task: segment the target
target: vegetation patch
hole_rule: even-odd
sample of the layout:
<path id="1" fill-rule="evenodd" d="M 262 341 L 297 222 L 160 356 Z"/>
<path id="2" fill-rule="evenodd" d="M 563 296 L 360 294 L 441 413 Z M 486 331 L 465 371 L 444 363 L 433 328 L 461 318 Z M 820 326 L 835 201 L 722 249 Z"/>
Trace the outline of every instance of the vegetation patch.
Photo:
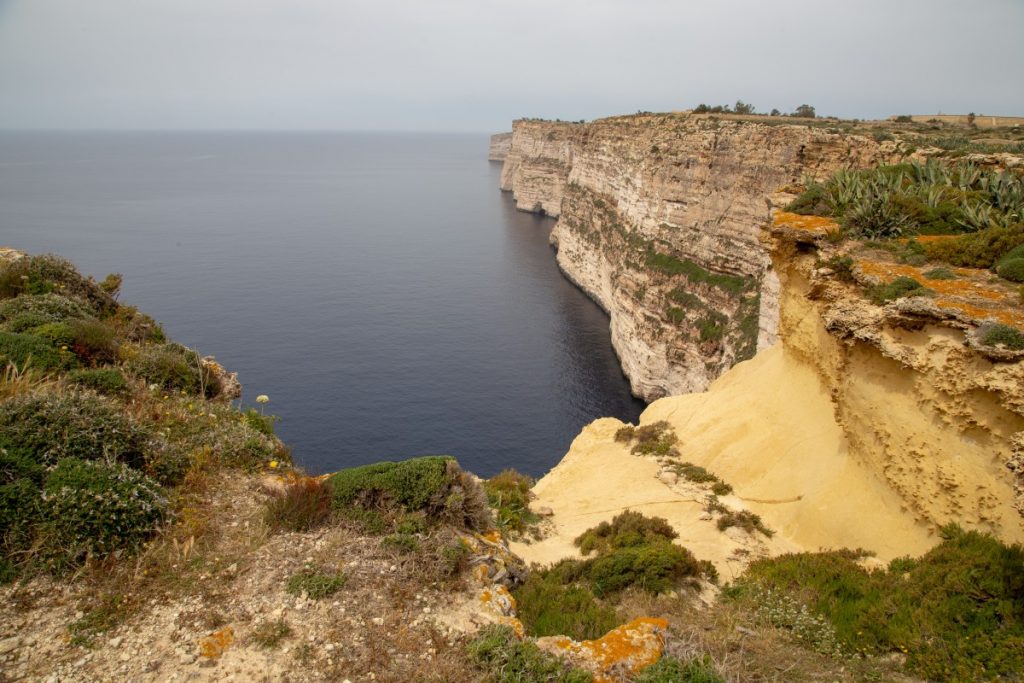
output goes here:
<path id="1" fill-rule="evenodd" d="M 544 636 L 565 635 L 576 640 L 596 639 L 622 623 L 616 616 L 615 610 L 600 603 L 588 587 L 577 584 L 565 585 L 559 572 L 531 572 L 524 584 L 514 591 L 517 607 L 517 615 L 529 635 L 540 637 Z"/>
<path id="2" fill-rule="evenodd" d="M 62 458 L 89 460 L 98 459 L 123 462 L 136 467 L 143 465 L 146 433 L 113 404 L 104 399 L 74 392 L 63 394 L 26 395 L 15 397 L 0 404 L 0 433 L 9 446 L 32 454 L 41 464 L 52 465 Z"/>
<path id="3" fill-rule="evenodd" d="M 737 585 L 739 595 L 762 601 L 766 589 L 788 597 L 832 624 L 840 647 L 850 653 L 882 654 L 904 652 L 909 672 L 931 680 L 974 680 L 1012 677 L 1024 669 L 1024 576 L 1019 569 L 1024 563 L 1024 549 L 1018 544 L 1008 546 L 990 536 L 951 525 L 942 529 L 943 542 L 917 560 L 901 558 L 892 562 L 888 570 L 868 571 L 855 562 L 862 554 L 849 551 L 794 554 L 755 562 Z"/>
<path id="4" fill-rule="evenodd" d="M 69 260 L 50 254 L 23 257 L 7 264 L 0 269 L 0 298 L 12 298 L 21 295 L 37 295 L 55 293 L 82 301 L 92 312 L 101 316 L 114 310 L 117 305 L 112 293 L 90 278 L 82 276 Z"/>
<path id="5" fill-rule="evenodd" d="M 128 384 L 123 374 L 118 368 L 102 368 L 98 369 L 84 369 L 72 371 L 67 375 L 70 381 L 80 386 L 108 395 L 119 395 L 127 392 Z"/>
<path id="6" fill-rule="evenodd" d="M 906 276 L 899 276 L 887 284 L 883 284 L 870 287 L 866 290 L 866 294 L 870 301 L 878 306 L 891 301 L 909 296 L 922 296 L 933 292 L 913 278 Z"/>
<path id="7" fill-rule="evenodd" d="M 170 343 L 143 346 L 130 361 L 129 366 L 133 372 L 147 383 L 169 391 L 180 391 L 190 394 L 211 398 L 219 393 L 220 387 L 212 371 L 204 365 L 198 353 L 179 344 Z"/>
<path id="8" fill-rule="evenodd" d="M 712 483 L 712 492 L 718 495 L 726 495 L 732 492 L 732 486 L 724 482 L 716 475 L 710 472 L 704 468 L 688 462 L 687 462 L 672 465 L 672 470 L 677 474 L 687 480 L 696 483 Z"/>
<path id="9" fill-rule="evenodd" d="M 638 427 L 627 425 L 616 431 L 615 440 L 621 443 L 632 444 L 631 453 L 644 456 L 678 456 L 678 450 L 674 447 L 678 442 L 678 438 L 670 424 L 664 420 L 649 424 Z"/>
<path id="10" fill-rule="evenodd" d="M 496 683 L 524 683 L 528 681 L 544 681 L 548 683 L 589 683 L 594 679 L 590 673 L 573 667 L 559 658 L 541 651 L 535 644 L 527 640 L 520 641 L 509 626 L 491 625 L 480 629 L 476 638 L 469 643 L 466 650 L 474 664 L 487 675 L 487 680 Z"/>
<path id="11" fill-rule="evenodd" d="M 281 642 L 292 634 L 292 630 L 289 624 L 281 618 L 273 621 L 264 621 L 258 624 L 253 630 L 250 636 L 251 640 L 259 647 L 263 649 L 276 649 L 281 643 Z"/>
<path id="12" fill-rule="evenodd" d="M 669 276 L 683 275 L 692 283 L 703 283 L 736 295 L 748 290 L 753 286 L 752 278 L 712 272 L 689 260 L 679 258 L 650 249 L 646 256 L 646 266 Z"/>
<path id="13" fill-rule="evenodd" d="M 642 670 L 637 676 L 632 679 L 633 683 L 726 683 L 726 679 L 718 673 L 712 661 L 707 657 L 698 657 L 685 661 L 669 656 L 664 656 L 656 663 Z"/>
<path id="14" fill-rule="evenodd" d="M 53 562 L 61 566 L 77 564 L 89 556 L 103 557 L 117 550 L 137 548 L 154 532 L 165 516 L 168 504 L 159 485 L 144 474 L 123 464 L 80 460 L 73 458 L 59 460 L 55 469 L 47 477 L 43 493 L 44 538 Z"/>
<path id="15" fill-rule="evenodd" d="M 55 348 L 51 341 L 45 337 L 28 334 L 23 334 L 0 331 L 0 364 L 10 363 L 19 370 L 23 370 L 29 367 L 46 371 L 57 371 L 70 369 L 78 365 L 77 361 L 74 355 L 66 350 Z"/>
<path id="16" fill-rule="evenodd" d="M 1024 222 L 1008 227 L 991 227 L 969 234 L 959 235 L 953 238 L 926 242 L 923 246 L 926 255 L 930 259 L 947 263 L 954 266 L 986 269 L 994 267 L 996 263 L 1014 250 L 1024 244 Z"/>
<path id="17" fill-rule="evenodd" d="M 392 512 L 397 508 L 405 512 L 421 511 L 432 521 L 448 522 L 471 529 L 484 530 L 490 526 L 491 517 L 485 492 L 475 480 L 460 469 L 454 459 L 448 456 L 430 456 L 398 462 L 384 462 L 339 471 L 327 479 L 333 494 L 333 507 L 341 510 L 356 511 L 356 517 L 367 513 L 379 515 L 383 511 Z"/>
<path id="18" fill-rule="evenodd" d="M 924 163 L 916 162 L 882 166 L 860 171 L 840 170 L 823 183 L 807 182 L 805 191 L 785 209 L 790 212 L 832 217 L 840 221 L 848 235 L 863 239 L 882 239 L 899 237 L 908 234 L 937 235 L 975 232 L 992 228 L 1008 228 L 1020 223 L 1024 210 L 1024 182 L 1018 172 L 993 170 L 970 163 L 944 164 L 931 160 Z"/>
<path id="19" fill-rule="evenodd" d="M 522 533 L 541 519 L 529 509 L 530 490 L 535 483 L 533 479 L 511 469 L 507 469 L 484 482 L 484 486 L 489 504 L 494 512 L 497 527 L 503 532 Z"/>
<path id="20" fill-rule="evenodd" d="M 304 593 L 311 599 L 322 599 L 338 592 L 346 585 L 347 577 L 341 572 L 326 572 L 311 566 L 306 566 L 301 572 L 289 578 L 285 588 L 288 593 L 298 596 Z"/>
<path id="21" fill-rule="evenodd" d="M 299 476 L 285 481 L 282 486 L 271 490 L 265 507 L 264 520 L 271 529 L 301 532 L 317 527 L 326 521 L 331 512 L 332 492 L 323 480 L 315 477 Z"/>
<path id="22" fill-rule="evenodd" d="M 984 331 L 981 338 L 982 343 L 988 346 L 997 346 L 1002 345 L 1009 349 L 1016 350 L 1024 349 L 1024 333 L 1013 327 L 1002 324 L 994 324 Z"/>

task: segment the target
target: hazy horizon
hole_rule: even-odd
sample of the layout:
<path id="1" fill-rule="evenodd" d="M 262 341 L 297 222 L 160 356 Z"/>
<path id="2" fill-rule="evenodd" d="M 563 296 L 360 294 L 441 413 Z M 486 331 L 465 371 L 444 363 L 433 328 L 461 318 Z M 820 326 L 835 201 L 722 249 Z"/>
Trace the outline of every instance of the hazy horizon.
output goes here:
<path id="1" fill-rule="evenodd" d="M 565 0 L 556 4 L 533 0 L 443 0 L 431 3 L 391 0 L 0 0 L 0 130 L 293 130 L 375 132 L 499 132 L 521 117 L 579 120 L 643 111 L 670 111 L 744 100 L 763 112 L 811 104 L 820 114 L 871 120 L 904 113 L 1024 114 L 1024 94 L 1011 75 L 1024 73 L 1024 48 L 1017 34 L 1024 23 L 1024 1 L 984 0 L 971 4 L 948 0 L 863 1 L 857 4 L 801 0 L 672 3 L 668 0 Z"/>

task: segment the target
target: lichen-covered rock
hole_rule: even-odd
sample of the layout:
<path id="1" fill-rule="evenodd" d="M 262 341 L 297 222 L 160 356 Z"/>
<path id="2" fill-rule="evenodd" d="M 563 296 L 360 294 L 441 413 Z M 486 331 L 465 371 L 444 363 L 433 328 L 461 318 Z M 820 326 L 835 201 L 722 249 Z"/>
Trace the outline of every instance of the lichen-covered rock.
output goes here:
<path id="1" fill-rule="evenodd" d="M 218 630 L 199 640 L 199 651 L 201 656 L 210 659 L 217 659 L 225 653 L 234 641 L 234 630 L 229 626 Z"/>
<path id="2" fill-rule="evenodd" d="M 593 674 L 595 683 L 606 683 L 629 680 L 645 668 L 657 662 L 660 658 L 664 649 L 668 623 L 665 619 L 649 618 L 638 618 L 614 629 L 598 639 L 579 642 L 564 636 L 538 638 L 537 645 L 543 650 L 567 659 L 575 666 L 585 669 Z"/>

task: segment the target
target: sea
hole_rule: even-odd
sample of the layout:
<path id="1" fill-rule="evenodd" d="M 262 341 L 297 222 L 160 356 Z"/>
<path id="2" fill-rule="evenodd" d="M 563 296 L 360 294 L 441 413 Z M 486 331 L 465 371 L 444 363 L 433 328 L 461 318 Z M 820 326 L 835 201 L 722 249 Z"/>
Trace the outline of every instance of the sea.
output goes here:
<path id="1" fill-rule="evenodd" d="M 103 132 L 0 132 L 0 246 L 60 254 L 97 279 L 113 271 L 124 275 L 121 299 L 160 320 L 170 338 L 212 356 L 240 377 L 245 406 L 266 393 L 278 435 L 291 447 L 296 463 L 313 473 L 428 454 L 454 455 L 464 467 L 485 478 L 509 467 L 538 477 L 557 464 L 583 426 L 602 415 L 635 422 L 645 405 L 633 397 L 610 343 L 607 315 L 559 272 L 549 238 L 553 219 L 516 211 L 511 196 L 499 191 L 500 163 L 487 162 L 487 135 L 312 132 Z"/>

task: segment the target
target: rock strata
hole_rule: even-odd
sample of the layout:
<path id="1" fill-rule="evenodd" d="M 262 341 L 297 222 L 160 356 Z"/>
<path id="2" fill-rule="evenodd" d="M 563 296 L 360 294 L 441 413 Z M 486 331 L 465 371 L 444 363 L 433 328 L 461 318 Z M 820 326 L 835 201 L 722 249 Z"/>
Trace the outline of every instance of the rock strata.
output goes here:
<path id="1" fill-rule="evenodd" d="M 493 161 L 503 161 L 507 155 L 511 144 L 512 134 L 511 132 L 495 134 L 491 136 L 489 149 L 488 160 Z"/>

